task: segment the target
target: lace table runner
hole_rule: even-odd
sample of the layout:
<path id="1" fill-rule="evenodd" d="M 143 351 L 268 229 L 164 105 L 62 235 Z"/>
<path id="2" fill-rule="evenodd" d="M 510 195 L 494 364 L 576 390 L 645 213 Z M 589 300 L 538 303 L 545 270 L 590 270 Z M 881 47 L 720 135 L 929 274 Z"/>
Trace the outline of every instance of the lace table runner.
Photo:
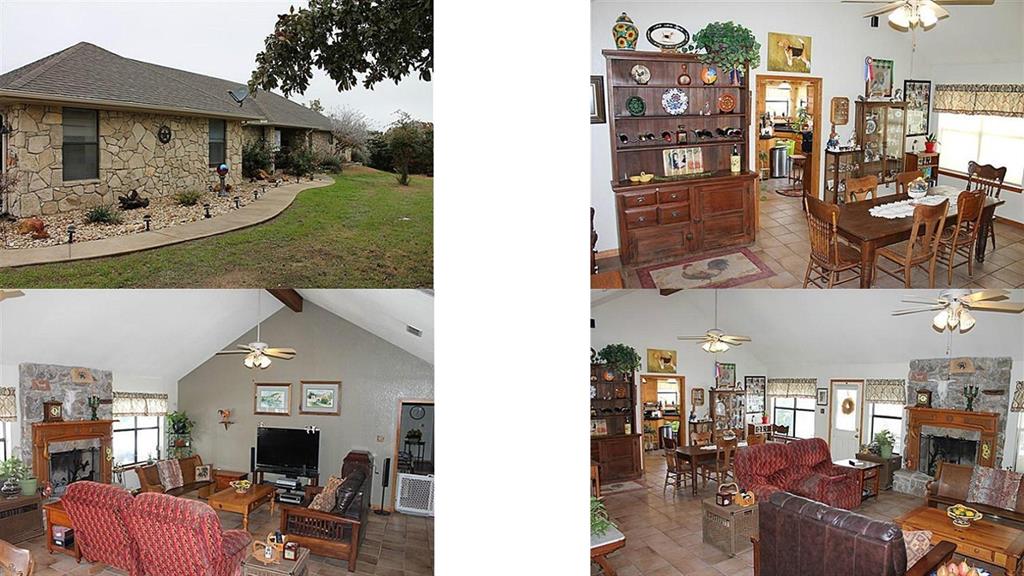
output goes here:
<path id="1" fill-rule="evenodd" d="M 950 200 L 950 204 L 947 213 L 952 214 L 956 212 L 955 198 L 951 198 L 943 194 L 926 196 L 918 200 L 903 200 L 881 205 L 868 209 L 871 216 L 889 219 L 897 219 L 913 216 L 915 206 L 918 204 L 933 206 L 937 205 L 946 200 Z"/>

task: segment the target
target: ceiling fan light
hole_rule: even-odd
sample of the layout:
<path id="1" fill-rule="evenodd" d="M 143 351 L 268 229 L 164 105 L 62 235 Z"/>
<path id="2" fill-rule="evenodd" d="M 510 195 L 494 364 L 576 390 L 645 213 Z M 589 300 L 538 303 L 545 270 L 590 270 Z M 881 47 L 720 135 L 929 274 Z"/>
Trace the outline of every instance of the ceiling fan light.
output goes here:
<path id="1" fill-rule="evenodd" d="M 965 309 L 961 311 L 959 324 L 961 332 L 965 332 L 973 328 L 975 324 L 975 320 L 973 316 Z"/>
<path id="2" fill-rule="evenodd" d="M 706 352 L 711 353 L 712 351 L 712 342 L 706 342 L 700 347 Z"/>
<path id="3" fill-rule="evenodd" d="M 925 27 L 930 27 L 937 23 L 938 18 L 933 9 L 929 6 L 923 6 L 918 10 L 921 24 Z"/>
<path id="4" fill-rule="evenodd" d="M 936 329 L 940 331 L 944 331 L 947 327 L 947 323 L 949 322 L 949 310 L 944 308 L 934 317 L 933 321 L 933 325 Z"/>
<path id="5" fill-rule="evenodd" d="M 248 368 L 254 368 L 254 359 L 252 354 L 248 354 L 243 360 L 243 365 Z"/>
<path id="6" fill-rule="evenodd" d="M 264 369 L 268 368 L 271 364 L 270 358 L 266 356 L 261 354 L 258 359 L 257 365 L 260 369 Z"/>
<path id="7" fill-rule="evenodd" d="M 897 9 L 890 13 L 888 17 L 889 22 L 898 27 L 903 28 L 911 28 L 911 21 L 909 11 L 905 6 Z"/>

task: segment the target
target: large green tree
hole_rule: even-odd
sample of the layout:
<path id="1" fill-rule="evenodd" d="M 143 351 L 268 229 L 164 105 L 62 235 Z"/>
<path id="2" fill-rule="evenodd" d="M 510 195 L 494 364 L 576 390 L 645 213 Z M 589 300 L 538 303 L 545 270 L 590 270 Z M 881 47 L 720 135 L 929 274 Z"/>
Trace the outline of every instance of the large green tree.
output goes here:
<path id="1" fill-rule="evenodd" d="M 268 90 L 278 88 L 286 95 L 305 92 L 315 67 L 324 70 L 336 83 L 339 90 L 349 90 L 358 84 L 357 74 L 363 76 L 362 85 L 368 89 L 387 78 L 397 82 L 409 74 L 416 74 L 423 80 L 430 81 L 433 64 L 433 25 L 432 0 L 310 0 L 308 8 L 290 9 L 288 13 L 279 15 L 274 32 L 265 39 L 265 49 L 256 56 L 257 67 L 250 80 L 250 88 Z"/>

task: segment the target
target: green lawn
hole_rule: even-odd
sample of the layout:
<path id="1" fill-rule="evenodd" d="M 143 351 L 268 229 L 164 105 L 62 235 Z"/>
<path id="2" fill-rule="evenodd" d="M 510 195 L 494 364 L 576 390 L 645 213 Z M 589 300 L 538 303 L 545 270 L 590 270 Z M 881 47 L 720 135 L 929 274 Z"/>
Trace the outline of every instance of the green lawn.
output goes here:
<path id="1" fill-rule="evenodd" d="M 393 175 L 362 167 L 351 167 L 335 177 L 334 185 L 301 192 L 291 207 L 271 221 L 250 228 L 210 238 L 122 256 L 0 270 L 0 285 L 8 288 L 137 287 L 246 287 L 405 288 L 433 286 L 433 178 L 414 176 L 410 187 L 399 186 Z"/>

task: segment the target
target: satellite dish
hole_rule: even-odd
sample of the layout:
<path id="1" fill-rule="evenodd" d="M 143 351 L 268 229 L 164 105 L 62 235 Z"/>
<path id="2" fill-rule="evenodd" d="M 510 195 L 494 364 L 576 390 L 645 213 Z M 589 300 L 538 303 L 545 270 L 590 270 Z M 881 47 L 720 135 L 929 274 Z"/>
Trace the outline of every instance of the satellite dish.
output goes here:
<path id="1" fill-rule="evenodd" d="M 241 106 L 243 102 L 249 95 L 249 90 L 247 86 L 243 86 L 233 90 L 229 90 L 228 92 L 232 99 L 236 102 Z"/>

